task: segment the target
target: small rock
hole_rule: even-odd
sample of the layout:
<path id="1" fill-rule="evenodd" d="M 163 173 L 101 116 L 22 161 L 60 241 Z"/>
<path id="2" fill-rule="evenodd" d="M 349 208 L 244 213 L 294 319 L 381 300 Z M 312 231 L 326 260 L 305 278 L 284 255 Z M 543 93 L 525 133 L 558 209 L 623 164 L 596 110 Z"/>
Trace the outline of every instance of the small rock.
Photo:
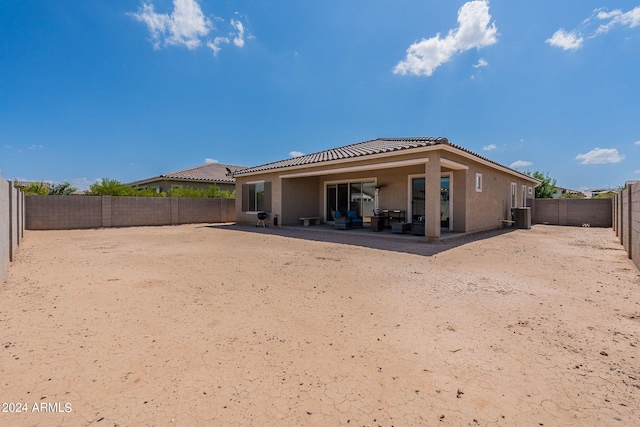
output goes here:
<path id="1" fill-rule="evenodd" d="M 608 353 L 606 351 L 602 351 L 601 350 L 600 355 L 607 356 L 608 356 Z"/>

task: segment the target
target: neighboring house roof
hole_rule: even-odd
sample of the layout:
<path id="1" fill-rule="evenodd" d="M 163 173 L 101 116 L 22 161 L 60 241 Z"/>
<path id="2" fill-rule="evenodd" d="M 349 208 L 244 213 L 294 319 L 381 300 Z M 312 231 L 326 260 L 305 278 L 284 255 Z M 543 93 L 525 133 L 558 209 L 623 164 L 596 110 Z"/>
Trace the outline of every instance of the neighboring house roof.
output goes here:
<path id="1" fill-rule="evenodd" d="M 508 170 L 512 173 L 525 177 L 536 182 L 540 181 L 498 163 L 471 151 L 450 142 L 445 137 L 410 137 L 406 138 L 381 138 L 362 142 L 297 157 L 243 169 L 233 175 L 244 175 L 302 166 L 312 165 L 324 162 L 347 159 L 359 159 L 367 156 L 435 146 L 440 145 L 451 147 L 497 166 Z"/>
<path id="2" fill-rule="evenodd" d="M 246 167 L 242 166 L 230 165 L 215 163 L 180 170 L 163 174 L 157 176 L 128 183 L 127 185 L 139 185 L 160 180 L 178 180 L 198 182 L 225 183 L 235 183 L 233 176 L 229 176 L 227 170 L 236 171 Z"/>

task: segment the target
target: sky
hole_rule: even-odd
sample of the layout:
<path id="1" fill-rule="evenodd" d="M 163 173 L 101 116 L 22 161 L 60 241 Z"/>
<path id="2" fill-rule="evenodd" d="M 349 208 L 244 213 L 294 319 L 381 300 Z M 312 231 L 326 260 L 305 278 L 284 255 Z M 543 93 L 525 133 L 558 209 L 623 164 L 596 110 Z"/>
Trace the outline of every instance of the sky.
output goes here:
<path id="1" fill-rule="evenodd" d="M 0 0 L 0 176 L 8 180 L 69 182 L 81 190 L 103 178 L 129 182 L 208 163 L 253 166 L 377 138 L 423 136 L 440 137 L 517 170 L 546 172 L 561 187 L 573 189 L 617 188 L 629 180 L 640 180 L 640 0 L 520 1 L 390 0 L 257 1 L 169 0 Z"/>

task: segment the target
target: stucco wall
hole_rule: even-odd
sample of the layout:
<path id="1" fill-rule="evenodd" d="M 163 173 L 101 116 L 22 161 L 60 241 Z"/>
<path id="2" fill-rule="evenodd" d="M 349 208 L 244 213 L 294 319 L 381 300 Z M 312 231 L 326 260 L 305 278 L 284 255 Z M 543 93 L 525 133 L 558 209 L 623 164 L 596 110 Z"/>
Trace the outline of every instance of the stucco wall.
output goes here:
<path id="1" fill-rule="evenodd" d="M 272 174 L 265 174 L 258 177 L 248 177 L 236 178 L 235 218 L 235 222 L 242 224 L 256 224 L 257 218 L 255 213 L 242 212 L 242 184 L 253 183 L 260 181 L 271 182 L 271 202 L 272 208 L 266 221 L 267 224 L 272 224 L 276 213 L 280 219 L 282 217 L 282 201 L 281 196 L 282 192 L 281 181 L 278 174 L 270 173 Z M 279 219 L 279 224 L 282 225 L 282 221 Z"/>
<path id="2" fill-rule="evenodd" d="M 0 178 L 0 281 L 4 276 L 10 264 L 14 258 L 23 235 L 24 229 L 24 196 L 22 192 L 13 187 L 12 183 Z"/>
<path id="3" fill-rule="evenodd" d="M 532 223 L 569 226 L 582 226 L 586 223 L 593 227 L 612 227 L 613 223 L 612 212 L 612 199 L 534 199 L 532 205 Z"/>
<path id="4" fill-rule="evenodd" d="M 280 222 L 282 224 L 300 224 L 299 218 L 303 217 L 316 216 L 323 217 L 320 215 L 322 203 L 318 199 L 316 191 L 309 191 L 309 189 L 314 189 L 318 187 L 318 177 L 305 177 L 307 178 L 289 179 L 282 179 L 282 185 L 283 193 L 288 194 L 297 194 L 299 197 L 291 198 L 281 199 L 282 212 Z"/>
<path id="5" fill-rule="evenodd" d="M 235 221 L 235 201 L 231 199 L 211 199 L 207 198 L 197 199 L 171 197 L 167 198 L 92 196 L 27 196 L 25 205 L 26 213 L 26 228 L 33 230 L 78 229 L 109 227 L 161 225 L 170 225 L 190 223 L 215 223 Z"/>
<path id="6" fill-rule="evenodd" d="M 264 180 L 272 183 L 272 211 L 266 223 L 272 223 L 273 216 L 277 214 L 281 218 L 280 225 L 292 225 L 299 224 L 299 216 L 318 216 L 325 219 L 325 185 L 330 182 L 375 181 L 380 188 L 378 203 L 380 209 L 399 209 L 407 211 L 407 218 L 410 214 L 409 191 L 409 175 L 425 175 L 427 168 L 427 154 L 423 153 L 422 159 L 414 154 L 397 155 L 392 158 L 381 158 L 361 160 L 341 164 L 329 165 L 322 164 L 293 170 L 248 176 L 236 175 L 236 218 L 238 223 L 256 223 L 256 214 L 242 212 L 242 184 Z M 510 218 L 511 190 L 511 181 L 517 184 L 517 207 L 522 205 L 521 185 L 534 189 L 534 183 L 528 180 L 474 160 L 468 157 L 451 152 L 442 152 L 442 174 L 451 172 L 452 184 L 453 210 L 452 214 L 454 231 L 471 232 L 501 227 L 502 220 Z M 483 192 L 476 192 L 475 184 L 476 171 L 483 174 Z M 414 163 L 399 167 L 388 167 L 384 162 L 403 163 L 408 161 Z M 341 172 L 344 167 L 363 170 Z M 447 163 L 456 162 L 452 169 L 447 167 Z M 311 177 L 305 177 L 304 174 L 318 174 Z M 286 201 L 281 195 L 287 194 Z"/>

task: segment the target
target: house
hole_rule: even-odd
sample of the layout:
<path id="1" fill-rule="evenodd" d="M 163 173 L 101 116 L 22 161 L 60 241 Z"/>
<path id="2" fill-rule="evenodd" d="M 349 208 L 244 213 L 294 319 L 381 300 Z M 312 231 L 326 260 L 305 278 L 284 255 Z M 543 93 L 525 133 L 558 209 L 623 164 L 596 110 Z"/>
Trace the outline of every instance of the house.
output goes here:
<path id="1" fill-rule="evenodd" d="M 126 185 L 138 188 L 146 188 L 155 189 L 158 193 L 170 191 L 173 187 L 189 187 L 197 189 L 206 189 L 210 186 L 215 184 L 220 190 L 226 190 L 231 192 L 235 190 L 235 179 L 227 173 L 232 172 L 245 168 L 242 166 L 238 166 L 215 163 L 213 163 L 172 172 L 149 178 L 127 183 Z"/>
<path id="2" fill-rule="evenodd" d="M 269 215 L 267 222 L 282 225 L 301 224 L 301 218 L 316 217 L 327 223 L 334 223 L 336 211 L 355 210 L 365 223 L 377 223 L 378 213 L 384 210 L 384 216 L 408 226 L 413 234 L 423 235 L 429 240 L 439 240 L 442 230 L 466 233 L 498 228 L 511 219 L 511 207 L 526 207 L 527 200 L 534 197 L 534 189 L 540 181 L 474 153 L 441 137 L 413 137 L 376 139 L 244 169 L 232 174 L 236 179 L 236 221 L 240 223 L 255 224 L 257 211 L 265 211 Z"/>

